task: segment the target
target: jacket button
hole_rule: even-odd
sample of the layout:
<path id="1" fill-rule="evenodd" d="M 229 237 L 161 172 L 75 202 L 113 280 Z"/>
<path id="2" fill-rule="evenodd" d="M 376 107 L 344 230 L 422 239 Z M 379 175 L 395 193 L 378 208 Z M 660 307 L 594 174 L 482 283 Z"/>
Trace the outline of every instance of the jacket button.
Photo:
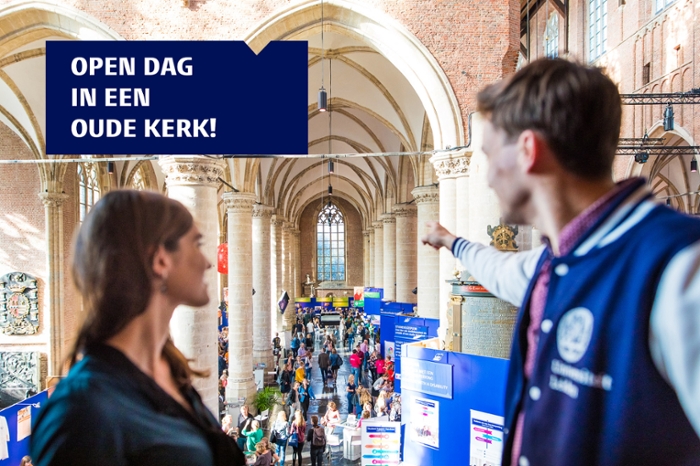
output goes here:
<path id="1" fill-rule="evenodd" d="M 568 274 L 569 268 L 567 264 L 561 263 L 562 264 L 557 265 L 554 270 L 557 275 L 560 276 L 564 276 Z"/>
<path id="2" fill-rule="evenodd" d="M 530 464 L 528 459 L 524 456 L 520 456 L 518 463 L 519 466 L 529 466 Z"/>
<path id="3" fill-rule="evenodd" d="M 553 323 L 551 320 L 547 319 L 546 319 L 542 321 L 541 326 L 541 331 L 544 333 L 549 333 L 553 325 Z"/>
<path id="4" fill-rule="evenodd" d="M 529 390 L 529 395 L 532 400 L 536 401 L 540 399 L 541 394 L 541 390 L 537 387 L 532 386 Z"/>

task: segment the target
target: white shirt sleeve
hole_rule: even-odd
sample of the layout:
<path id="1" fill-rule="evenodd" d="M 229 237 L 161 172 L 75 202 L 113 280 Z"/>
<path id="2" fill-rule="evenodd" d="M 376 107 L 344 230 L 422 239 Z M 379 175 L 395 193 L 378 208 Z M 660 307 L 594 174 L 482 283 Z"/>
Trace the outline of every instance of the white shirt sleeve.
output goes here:
<path id="1" fill-rule="evenodd" d="M 544 245 L 530 251 L 516 252 L 504 252 L 492 247 L 458 238 L 453 246 L 453 253 L 472 276 L 491 293 L 499 298 L 509 302 L 516 306 L 521 306 L 529 284 L 534 274 L 538 262 L 545 249 Z"/>
<path id="2" fill-rule="evenodd" d="M 649 345 L 654 362 L 661 375 L 665 377 L 675 390 L 683 410 L 700 437 L 700 242 L 697 242 L 678 253 L 667 266 L 660 281 L 650 319 Z"/>

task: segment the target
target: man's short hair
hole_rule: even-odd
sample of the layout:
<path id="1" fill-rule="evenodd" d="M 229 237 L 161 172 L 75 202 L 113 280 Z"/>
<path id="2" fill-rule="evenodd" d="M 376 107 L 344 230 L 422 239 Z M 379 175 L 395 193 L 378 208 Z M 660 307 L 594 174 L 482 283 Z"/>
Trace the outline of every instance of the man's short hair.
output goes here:
<path id="1" fill-rule="evenodd" d="M 495 127 L 503 130 L 512 142 L 525 130 L 535 130 L 546 140 L 559 162 L 568 172 L 586 179 L 599 179 L 610 175 L 619 138 L 621 122 L 621 99 L 616 85 L 598 69 L 582 65 L 562 59 L 538 59 L 520 70 L 511 77 L 486 87 L 477 94 L 477 109 L 488 118 Z"/>

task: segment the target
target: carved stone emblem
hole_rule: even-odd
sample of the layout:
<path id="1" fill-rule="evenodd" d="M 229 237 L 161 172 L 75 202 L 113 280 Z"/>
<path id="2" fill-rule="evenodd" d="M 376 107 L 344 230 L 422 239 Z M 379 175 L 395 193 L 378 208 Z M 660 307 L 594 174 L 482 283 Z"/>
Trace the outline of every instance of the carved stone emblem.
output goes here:
<path id="1" fill-rule="evenodd" d="M 0 352 L 0 406 L 4 407 L 13 404 L 37 393 L 40 391 L 40 353 L 36 352 Z"/>
<path id="2" fill-rule="evenodd" d="M 31 335 L 36 334 L 39 325 L 38 314 L 37 280 L 30 275 L 20 272 L 12 272 L 0 277 L 0 327 L 5 334 L 12 335 Z"/>
<path id="3" fill-rule="evenodd" d="M 500 250 L 507 251 L 518 251 L 518 246 L 515 241 L 515 239 L 518 233 L 518 227 L 503 223 L 502 219 L 499 219 L 499 223 L 496 227 L 487 226 L 487 233 L 492 239 L 490 245 L 495 247 Z"/>

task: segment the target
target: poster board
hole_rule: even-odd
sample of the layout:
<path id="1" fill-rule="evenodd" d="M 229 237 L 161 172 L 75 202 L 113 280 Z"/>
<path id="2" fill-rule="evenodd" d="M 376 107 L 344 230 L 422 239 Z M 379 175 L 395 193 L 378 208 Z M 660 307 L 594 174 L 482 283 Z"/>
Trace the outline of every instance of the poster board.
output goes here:
<path id="1" fill-rule="evenodd" d="M 401 443 L 401 424 L 398 422 L 384 422 L 368 419 L 363 420 L 361 438 L 362 442 L 361 457 L 361 466 L 374 466 L 378 464 L 387 465 L 397 465 L 400 463 Z"/>
<path id="2" fill-rule="evenodd" d="M 470 419 L 470 460 L 469 464 L 476 464 L 488 466 L 500 466 L 502 456 L 504 441 L 503 431 L 504 427 L 504 417 L 472 409 Z"/>

